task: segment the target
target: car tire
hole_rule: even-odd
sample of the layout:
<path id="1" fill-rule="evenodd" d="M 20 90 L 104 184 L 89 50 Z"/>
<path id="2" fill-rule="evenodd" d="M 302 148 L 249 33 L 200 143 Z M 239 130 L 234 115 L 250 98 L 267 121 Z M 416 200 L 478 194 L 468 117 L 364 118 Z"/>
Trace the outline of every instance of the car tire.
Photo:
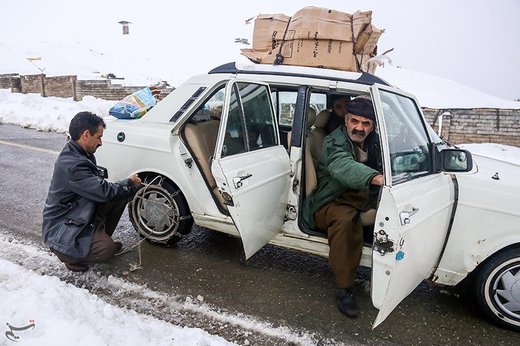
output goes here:
<path id="1" fill-rule="evenodd" d="M 520 249 L 516 248 L 511 248 L 494 256 L 485 262 L 479 270 L 475 278 L 475 295 L 480 308 L 486 316 L 498 325 L 520 332 Z"/>
<path id="2" fill-rule="evenodd" d="M 130 221 L 140 236 L 143 237 L 152 243 L 169 246 L 174 244 L 183 238 L 183 236 L 189 233 L 192 227 L 193 221 L 187 202 L 180 190 L 161 177 L 156 177 L 152 179 L 147 177 L 145 180 L 145 187 L 140 189 L 128 207 Z"/>

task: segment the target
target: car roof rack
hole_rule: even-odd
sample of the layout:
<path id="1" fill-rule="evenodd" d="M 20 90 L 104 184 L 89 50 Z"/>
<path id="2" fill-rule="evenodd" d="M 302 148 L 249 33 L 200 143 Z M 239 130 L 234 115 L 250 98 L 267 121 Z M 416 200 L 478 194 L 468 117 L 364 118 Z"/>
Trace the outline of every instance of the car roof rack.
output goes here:
<path id="1" fill-rule="evenodd" d="M 341 81 L 354 82 L 369 85 L 377 83 L 384 85 L 390 86 L 390 84 L 382 79 L 372 74 L 363 72 L 361 73 L 326 69 L 322 68 L 282 65 L 254 64 L 239 64 L 234 62 L 230 62 L 219 66 L 207 72 L 210 74 L 227 73 L 256 74 L 293 76 L 298 77 L 306 77 L 322 79 L 331 79 Z"/>

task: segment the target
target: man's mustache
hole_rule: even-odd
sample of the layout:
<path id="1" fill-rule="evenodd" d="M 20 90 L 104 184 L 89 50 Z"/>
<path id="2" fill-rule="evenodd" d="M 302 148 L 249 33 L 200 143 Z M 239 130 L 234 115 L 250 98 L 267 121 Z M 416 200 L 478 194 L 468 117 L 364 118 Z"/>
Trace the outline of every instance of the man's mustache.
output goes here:
<path id="1" fill-rule="evenodd" d="M 366 132 L 364 131 L 360 131 L 353 129 L 352 132 L 353 135 L 357 135 L 364 136 Z"/>

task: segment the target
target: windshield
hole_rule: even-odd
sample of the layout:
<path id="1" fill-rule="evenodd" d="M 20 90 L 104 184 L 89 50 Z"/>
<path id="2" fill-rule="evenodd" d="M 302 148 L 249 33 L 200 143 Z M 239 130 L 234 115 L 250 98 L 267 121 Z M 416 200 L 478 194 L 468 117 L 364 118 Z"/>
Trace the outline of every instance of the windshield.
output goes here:
<path id="1" fill-rule="evenodd" d="M 407 97 L 383 90 L 380 91 L 383 115 L 387 134 L 388 148 L 389 146 L 392 178 L 392 183 L 396 184 L 429 174 L 432 170 L 432 159 L 430 151 L 431 143 L 428 129 L 426 127 L 421 114 L 414 100 Z"/>

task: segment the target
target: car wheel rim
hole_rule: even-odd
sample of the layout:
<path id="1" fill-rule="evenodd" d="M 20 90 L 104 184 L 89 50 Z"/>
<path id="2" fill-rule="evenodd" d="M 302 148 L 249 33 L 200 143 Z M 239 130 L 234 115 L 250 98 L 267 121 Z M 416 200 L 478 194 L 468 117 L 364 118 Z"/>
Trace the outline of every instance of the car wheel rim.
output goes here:
<path id="1" fill-rule="evenodd" d="M 503 317 L 511 318 L 517 321 L 520 321 L 520 264 L 518 263 L 511 266 L 500 266 L 491 277 L 494 278 L 490 287 L 490 297 L 494 306 L 497 308 L 499 313 L 507 315 Z"/>
<path id="2" fill-rule="evenodd" d="M 135 210 L 138 222 L 141 231 L 146 236 L 158 240 L 167 239 L 177 232 L 180 219 L 178 205 L 166 189 L 158 187 L 148 187 L 141 195 L 137 202 Z"/>

